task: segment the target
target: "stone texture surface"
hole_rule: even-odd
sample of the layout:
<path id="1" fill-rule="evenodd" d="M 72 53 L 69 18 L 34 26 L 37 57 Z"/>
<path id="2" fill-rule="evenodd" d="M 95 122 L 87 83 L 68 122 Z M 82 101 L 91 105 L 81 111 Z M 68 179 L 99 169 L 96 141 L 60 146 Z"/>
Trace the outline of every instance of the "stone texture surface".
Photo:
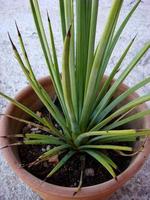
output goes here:
<path id="1" fill-rule="evenodd" d="M 14 41 L 18 45 L 16 32 L 14 22 L 16 20 L 21 30 L 21 32 L 25 40 L 25 44 L 34 69 L 38 77 L 46 75 L 47 71 L 36 33 L 31 14 L 28 1 L 12 0 L 0 0 L 0 73 L 0 90 L 3 91 L 9 95 L 14 96 L 18 90 L 24 87 L 27 83 L 20 68 L 13 57 L 9 41 L 8 42 L 7 32 L 10 32 Z M 112 57 L 107 73 L 109 73 L 121 53 L 131 39 L 137 34 L 136 41 L 124 62 L 121 71 L 123 70 L 144 43 L 150 39 L 150 0 L 145 0 L 140 6 L 129 23 L 122 36 Z M 34 193 L 23 183 L 18 178 L 11 170 L 4 160 L 0 151 L 0 200 L 39 200 L 40 198 Z M 149 174 L 150 166 L 150 158 L 137 175 L 120 190 L 115 193 L 111 198 L 111 200 L 150 200 L 150 172 Z M 40 3 L 43 16 L 46 20 L 46 9 L 49 10 L 52 21 L 59 60 L 61 64 L 62 47 L 62 43 L 60 31 L 60 23 L 58 15 L 59 9 L 58 4 L 58 0 L 41 0 Z M 144 57 L 126 80 L 125 82 L 130 86 L 136 83 L 144 78 L 149 76 L 150 72 L 149 70 L 150 62 L 150 51 Z M 104 24 L 111 2 L 110 0 L 100 0 L 100 7 L 98 19 L 97 40 L 100 36 L 103 24 Z M 123 7 L 120 19 L 121 20 L 133 5 L 134 0 L 126 0 Z M 0 97 L 0 112 L 4 111 L 7 102 Z M 141 94 L 150 92 L 150 86 L 147 86 L 138 92 Z M 45 25 L 47 29 L 47 24 L 45 19 Z"/>

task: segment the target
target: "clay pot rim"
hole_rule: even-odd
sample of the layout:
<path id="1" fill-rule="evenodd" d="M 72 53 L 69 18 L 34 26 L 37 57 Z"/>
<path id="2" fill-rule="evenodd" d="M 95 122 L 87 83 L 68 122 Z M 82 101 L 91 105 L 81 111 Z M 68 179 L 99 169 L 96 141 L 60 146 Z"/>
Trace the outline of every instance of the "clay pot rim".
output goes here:
<path id="1" fill-rule="evenodd" d="M 96 193 L 102 191 L 100 192 L 105 193 L 111 187 L 115 185 L 116 188 L 118 188 L 118 185 L 122 185 L 138 171 L 144 163 L 148 156 L 150 152 L 150 138 L 148 138 L 148 139 L 142 152 L 141 152 L 135 157 L 134 161 L 130 164 L 128 168 L 122 172 L 118 177 L 117 175 L 117 181 L 114 179 L 109 180 L 103 183 L 94 185 L 92 186 L 82 187 L 82 190 L 74 197 L 75 199 L 80 197 L 91 196 L 96 195 Z M 44 189 L 46 193 L 49 188 L 51 193 L 58 196 L 58 191 L 60 194 L 60 196 L 69 197 L 76 191 L 76 187 L 65 187 L 52 184 L 43 181 L 33 175 L 23 168 L 18 166 L 20 163 L 15 161 L 15 163 L 13 157 L 10 157 L 10 152 L 12 152 L 12 148 L 11 147 L 7 148 L 2 150 L 2 151 L 8 163 L 19 177 L 23 179 L 28 185 L 32 187 L 33 186 L 30 185 L 35 184 L 39 191 L 42 191 L 42 193 Z M 25 97 L 27 92 L 28 93 L 32 90 L 30 86 L 27 86 L 19 92 L 16 96 L 15 99 L 20 100 Z M 0 126 L 3 131 L 4 129 L 3 127 L 7 125 L 7 117 L 3 116 L 0 121 Z M 7 107 L 5 113 L 9 115 L 11 111 L 14 106 L 12 103 L 9 103 Z M 42 83 L 50 80 L 50 76 L 46 76 L 38 80 Z M 149 120 L 150 122 L 150 116 L 146 116 L 144 120 L 147 124 Z M 143 104 L 142 107 L 146 109 L 148 108 L 146 104 Z M 2 140 L 3 145 L 7 143 L 6 140 Z M 128 87 L 124 84 L 121 86 L 127 89 Z M 133 95 L 139 96 L 135 93 Z"/>

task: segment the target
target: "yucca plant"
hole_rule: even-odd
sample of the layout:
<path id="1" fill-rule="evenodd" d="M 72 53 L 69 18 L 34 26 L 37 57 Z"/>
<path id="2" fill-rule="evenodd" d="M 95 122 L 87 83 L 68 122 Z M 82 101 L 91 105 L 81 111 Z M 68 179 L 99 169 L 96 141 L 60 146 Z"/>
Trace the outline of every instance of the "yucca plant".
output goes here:
<path id="1" fill-rule="evenodd" d="M 137 130 L 131 129 L 125 129 L 121 130 L 121 126 L 150 114 L 150 110 L 146 110 L 138 113 L 130 113 L 140 105 L 150 100 L 150 94 L 145 95 L 125 104 L 119 108 L 117 106 L 133 93 L 150 82 L 150 77 L 143 80 L 120 95 L 115 98 L 112 98 L 119 87 L 150 47 L 150 42 L 146 43 L 144 46 L 126 67 L 117 80 L 112 81 L 120 69 L 121 65 L 135 40 L 135 37 L 130 41 L 123 53 L 106 80 L 104 79 L 104 75 L 113 51 L 126 25 L 142 0 L 138 0 L 122 22 L 118 29 L 116 28 L 123 1 L 124 0 L 113 0 L 109 15 L 101 37 L 95 48 L 95 40 L 98 10 L 99 5 L 99 0 L 59 0 L 63 42 L 64 41 L 62 61 L 62 73 L 60 74 L 51 22 L 47 12 L 50 40 L 47 39 L 41 16 L 39 5 L 37 0 L 30 0 L 32 12 L 45 60 L 48 67 L 50 76 L 61 108 L 57 107 L 53 100 L 42 86 L 37 80 L 31 66 L 18 26 L 16 24 L 20 46 L 22 51 L 22 59 L 9 34 L 9 38 L 16 58 L 31 86 L 45 107 L 49 112 L 60 128 L 58 129 L 54 126 L 53 122 L 44 117 L 39 116 L 31 110 L 17 101 L 2 93 L 0 95 L 7 99 L 37 121 L 35 122 L 29 121 L 12 116 L 6 116 L 40 129 L 46 132 L 46 134 L 29 133 L 13 135 L 8 137 L 22 138 L 21 142 L 19 141 L 8 146 L 25 144 L 30 145 L 40 145 L 47 144 L 52 145 L 51 149 L 45 152 L 31 164 L 35 165 L 46 160 L 55 155 L 63 155 L 61 159 L 49 173 L 46 178 L 50 177 L 62 167 L 72 157 L 78 152 L 83 156 L 88 154 L 95 159 L 104 167 L 109 171 L 113 178 L 116 178 L 116 172 L 117 166 L 111 158 L 105 152 L 112 150 L 123 156 L 132 156 L 139 152 L 141 148 L 135 153 L 132 146 L 125 146 L 124 142 L 136 141 L 137 138 L 150 135 L 150 130 L 146 129 Z M 82 184 L 83 171 L 81 172 L 79 189 Z"/>

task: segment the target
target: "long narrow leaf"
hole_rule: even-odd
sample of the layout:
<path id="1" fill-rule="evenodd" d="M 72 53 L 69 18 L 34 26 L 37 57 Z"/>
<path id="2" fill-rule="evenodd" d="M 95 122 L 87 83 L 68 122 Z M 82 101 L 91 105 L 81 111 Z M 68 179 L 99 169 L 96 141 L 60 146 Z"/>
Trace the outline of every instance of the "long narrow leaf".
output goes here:
<path id="1" fill-rule="evenodd" d="M 70 44 L 71 30 L 71 26 L 70 28 L 65 39 L 63 52 L 63 56 L 62 71 L 62 80 L 63 92 L 66 105 L 68 112 L 69 117 L 70 119 L 71 127 L 73 132 L 76 132 L 76 127 L 77 125 L 74 111 L 71 97 L 70 79 L 69 66 L 69 54 Z"/>
<path id="2" fill-rule="evenodd" d="M 69 145 L 67 144 L 62 145 L 57 147 L 55 147 L 47 151 L 41 155 L 38 159 L 39 160 L 49 157 L 56 155 L 57 153 L 63 150 L 68 149 Z"/>
<path id="3" fill-rule="evenodd" d="M 93 140 L 93 142 L 95 137 L 93 136 L 99 136 L 97 137 L 102 138 L 106 136 L 106 137 L 109 136 L 115 136 L 126 135 L 130 134 L 132 135 L 136 134 L 136 130 L 132 129 L 128 129 L 130 130 L 108 130 L 94 131 L 86 132 L 81 134 L 76 138 L 75 143 L 78 145 L 80 145 L 83 140 L 84 142 L 84 139 L 92 137 L 94 137 Z"/>
<path id="4" fill-rule="evenodd" d="M 65 19 L 66 29 L 67 33 L 70 27 L 70 25 L 72 30 L 71 33 L 70 43 L 69 54 L 69 65 L 70 81 L 71 95 L 72 103 L 76 119 L 78 119 L 78 111 L 77 98 L 76 83 L 75 74 L 76 70 L 75 65 L 75 44 L 74 46 L 75 41 L 75 37 L 74 22 L 74 13 L 73 4 L 73 0 L 67 1 L 69 0 L 64 0 Z"/>
<path id="5" fill-rule="evenodd" d="M 59 170 L 62 166 L 66 164 L 66 162 L 76 153 L 73 151 L 69 151 L 58 163 L 51 171 L 47 176 L 46 178 L 50 177 Z"/>
<path id="6" fill-rule="evenodd" d="M 149 84 L 150 82 L 150 77 L 149 77 L 145 79 L 134 86 L 130 88 L 120 95 L 115 99 L 107 106 L 105 108 L 100 114 L 98 118 L 99 121 L 103 120 L 106 116 L 108 114 L 112 111 L 115 107 L 116 106 L 126 98 L 134 92 L 141 88 L 147 84 Z"/>
<path id="7" fill-rule="evenodd" d="M 120 37 L 120 36 L 122 33 L 128 22 L 132 16 L 139 5 L 141 1 L 142 0 L 138 0 L 136 4 L 135 4 L 131 10 L 127 15 L 119 27 L 117 31 L 112 39 L 111 44 L 110 44 L 107 52 L 106 53 L 106 57 L 105 55 L 103 66 L 104 70 L 107 65 L 114 49 Z"/>
<path id="8" fill-rule="evenodd" d="M 51 138 L 48 139 L 39 139 L 25 140 L 24 139 L 23 144 L 30 145 L 44 145 L 48 144 L 53 145 L 59 145 L 63 143 L 58 140 L 54 140 Z"/>
<path id="9" fill-rule="evenodd" d="M 66 35 L 66 27 L 65 14 L 64 4 L 64 0 L 59 0 L 60 13 L 61 19 L 61 23 L 62 31 L 63 41 L 65 39 Z"/>
<path id="10" fill-rule="evenodd" d="M 92 150 L 84 150 L 85 152 L 94 158 L 101 164 L 103 165 L 101 166 L 104 166 L 108 172 L 112 175 L 113 178 L 116 178 L 116 175 L 113 169 L 107 160 L 108 159 L 106 159 L 99 154 L 99 152 Z"/>
<path id="11" fill-rule="evenodd" d="M 109 59 L 108 61 L 107 58 L 109 54 L 111 44 L 114 34 L 118 20 L 119 16 L 119 12 L 118 12 L 115 19 L 112 29 L 110 37 L 108 41 L 104 56 L 103 57 L 100 67 L 97 78 L 96 83 L 96 88 L 95 88 L 97 92 L 99 89 L 99 85 L 101 85 L 102 81 L 102 77 L 103 77 L 107 67 Z"/>
<path id="12" fill-rule="evenodd" d="M 86 0 L 82 0 L 84 1 L 77 0 L 76 3 L 76 13 L 77 19 L 76 26 L 76 79 L 78 91 L 78 96 L 79 120 L 80 118 L 81 112 L 83 104 L 84 98 L 84 93 L 86 77 L 87 66 L 88 56 L 89 34 L 90 36 L 90 23 L 91 15 L 92 1 Z"/>
<path id="13" fill-rule="evenodd" d="M 134 13 L 138 7 L 141 2 L 141 0 L 138 0 L 136 4 L 135 4 L 131 10 L 125 18 L 119 27 L 116 33 L 115 34 L 113 39 L 112 42 L 108 56 L 108 60 L 109 58 L 110 57 L 112 52 L 116 45 L 118 40 L 119 40 L 120 36 L 127 24 Z"/>
<path id="14" fill-rule="evenodd" d="M 115 112 L 105 119 L 99 123 L 94 127 L 90 130 L 94 131 L 98 130 L 103 127 L 107 124 L 112 120 L 121 115 L 122 114 L 123 114 L 132 108 L 142 104 L 143 103 L 150 100 L 150 94 L 149 94 L 147 95 L 146 95 L 142 97 L 140 97 L 123 106 Z"/>
<path id="15" fill-rule="evenodd" d="M 90 116 L 92 107 L 93 101 L 96 95 L 95 86 L 96 88 L 96 83 L 99 71 L 100 65 L 103 59 L 104 54 L 107 47 L 108 42 L 110 38 L 112 29 L 113 29 L 114 23 L 116 22 L 116 18 L 118 15 L 118 14 L 120 11 L 123 1 L 121 0 L 114 0 L 111 9 L 108 19 L 107 23 L 106 24 L 105 29 L 102 36 L 101 41 L 98 47 L 97 52 L 95 56 L 91 72 L 88 84 L 87 91 L 84 102 L 82 112 L 80 123 L 81 127 L 82 127 L 86 126 L 89 116 Z"/>
<path id="16" fill-rule="evenodd" d="M 21 59 L 21 58 L 18 53 L 16 48 L 15 53 L 17 59 L 20 64 L 20 65 L 22 68 L 27 78 L 30 82 L 31 85 L 35 91 L 42 101 L 46 106 L 48 109 L 48 110 L 50 109 L 53 116 L 56 119 L 54 116 L 55 114 L 53 113 L 56 112 L 58 116 L 59 114 L 60 116 L 59 112 L 56 107 L 52 101 L 50 97 L 45 90 L 36 79 L 36 78 L 33 71 L 29 60 L 28 57 L 24 44 L 21 34 L 17 25 L 16 23 L 16 26 L 18 34 L 20 44 L 25 61 L 30 74 L 29 74 L 24 70 L 26 69 Z M 58 71 L 58 66 L 56 68 Z M 47 105 L 50 104 L 50 106 Z M 53 111 L 54 109 L 54 112 L 52 112 Z M 11 42 L 12 44 L 12 41 Z M 52 42 L 53 44 L 53 41 Z M 46 103 L 47 102 L 49 103 Z"/>
<path id="17" fill-rule="evenodd" d="M 112 159 L 111 159 L 106 155 L 103 153 L 101 152 L 99 153 L 101 157 L 102 157 L 115 169 L 117 169 L 118 168 L 116 164 L 114 163 Z"/>
<path id="18" fill-rule="evenodd" d="M 93 116 L 94 116 L 91 122 L 91 124 L 95 121 L 98 116 L 108 103 L 108 102 L 114 93 L 123 81 L 131 71 L 136 65 L 142 57 L 148 50 L 150 47 L 150 43 L 145 44 L 144 46 L 135 57 L 128 66 L 123 72 L 120 76 L 111 87 L 108 91 L 107 93 L 100 102 L 96 108 Z"/>
<path id="19" fill-rule="evenodd" d="M 64 100 L 63 98 L 62 91 L 62 87 L 61 83 L 60 74 L 55 70 L 54 65 L 52 59 L 51 53 L 49 48 L 43 24 L 39 7 L 38 2 L 37 0 L 30 0 L 30 4 L 31 6 L 32 12 L 34 19 L 37 30 L 39 37 L 42 49 L 43 49 L 44 56 L 50 73 L 53 84 L 55 88 L 55 90 L 59 99 L 62 104 Z"/>
<path id="20" fill-rule="evenodd" d="M 12 45 L 13 50 L 16 58 L 22 69 L 25 75 L 29 81 L 36 94 L 37 94 L 43 103 L 50 112 L 55 119 L 62 127 L 65 131 L 66 133 L 66 127 L 65 121 L 63 117 L 56 106 L 55 106 L 50 97 L 44 89 L 37 81 L 32 70 L 30 63 L 28 59 L 27 53 L 26 53 L 24 45 L 20 32 L 18 32 L 18 37 L 19 35 L 20 41 L 19 39 L 21 45 L 26 62 L 28 68 L 25 66 L 22 60 L 20 55 L 19 54 L 17 49 L 13 43 L 11 38 L 9 34 L 9 38 Z M 44 92 L 44 96 L 43 94 Z"/>
<path id="21" fill-rule="evenodd" d="M 23 119 L 13 116 L 4 114 L 0 114 L 1 115 L 6 116 L 7 117 L 18 121 L 29 125 L 30 126 L 31 126 L 35 127 L 39 129 L 55 135 L 58 136 L 62 136 L 60 132 L 50 123 L 48 121 L 48 129 L 47 126 L 43 126 L 33 122 Z M 42 117 L 41 119 L 43 119 Z"/>
<path id="22" fill-rule="evenodd" d="M 88 55 L 87 68 L 86 77 L 85 92 L 86 94 L 87 86 L 88 82 L 92 66 L 92 65 L 94 58 L 94 53 L 95 41 L 96 29 L 97 19 L 98 11 L 98 7 L 99 1 L 97 0 L 93 0 L 92 3 L 91 17 L 90 24 L 90 31 L 89 40 Z"/>
<path id="23" fill-rule="evenodd" d="M 130 129 L 132 130 L 121 130 L 108 131 L 108 134 L 103 135 L 92 138 L 89 142 L 90 143 L 92 143 L 99 142 L 100 144 L 106 142 L 104 143 L 113 142 L 122 142 L 137 141 L 135 140 L 139 137 L 144 137 L 150 135 L 150 130 L 148 129 L 134 130 Z"/>
<path id="24" fill-rule="evenodd" d="M 54 39 L 52 28 L 51 22 L 50 19 L 49 15 L 47 12 L 48 23 L 50 36 L 50 40 L 52 52 L 54 65 L 55 69 L 59 75 L 59 70 L 57 57 L 55 44 Z"/>
<path id="25" fill-rule="evenodd" d="M 110 129 L 114 129 L 115 128 L 131 122 L 141 118 L 145 117 L 145 116 L 150 114 L 150 110 L 144 110 L 146 111 L 139 112 L 126 118 L 122 120 L 120 120 L 116 122 L 116 121 L 109 125 L 105 127 L 105 129 L 110 130 Z"/>
<path id="26" fill-rule="evenodd" d="M 106 144 L 108 145 L 84 145 L 80 147 L 81 150 L 86 149 L 102 149 L 115 150 L 130 151 L 134 150 L 131 148 L 133 147 L 124 146 L 110 145 Z"/>
<path id="27" fill-rule="evenodd" d="M 43 119 L 39 117 L 30 109 L 22 104 L 16 100 L 12 98 L 1 92 L 0 91 L 0 96 L 1 96 L 8 100 L 17 107 L 24 111 L 24 112 L 28 114 L 35 119 L 44 125 L 45 125 L 45 123 Z"/>
<path id="28" fill-rule="evenodd" d="M 124 60 L 124 58 L 125 58 L 133 43 L 135 39 L 135 36 L 128 45 L 127 47 L 120 58 L 115 66 L 112 71 L 108 78 L 105 82 L 99 94 L 98 95 L 97 99 L 96 100 L 96 104 L 99 102 L 106 93 L 111 83 L 111 82 L 116 74 L 118 72 L 121 65 Z"/>

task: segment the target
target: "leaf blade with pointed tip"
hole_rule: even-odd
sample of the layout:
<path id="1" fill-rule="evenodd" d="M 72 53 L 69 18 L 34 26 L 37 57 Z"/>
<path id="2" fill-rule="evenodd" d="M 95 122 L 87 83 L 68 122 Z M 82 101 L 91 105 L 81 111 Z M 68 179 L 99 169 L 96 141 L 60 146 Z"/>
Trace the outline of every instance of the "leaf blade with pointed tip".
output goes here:
<path id="1" fill-rule="evenodd" d="M 40 10 L 39 5 L 37 0 L 30 0 L 30 3 L 32 11 L 33 16 L 37 30 L 39 38 L 44 55 L 48 68 L 53 84 L 58 97 L 61 103 L 63 104 L 64 99 L 63 98 L 62 89 L 61 80 L 59 72 L 55 70 L 50 50 L 46 36 L 42 20 Z M 64 108 L 63 106 L 62 108 Z"/>
<path id="2" fill-rule="evenodd" d="M 143 55 L 147 52 L 150 47 L 150 42 L 149 42 L 144 45 L 144 46 L 135 57 L 130 63 L 126 69 L 124 70 L 120 76 L 114 83 L 103 98 L 95 109 L 94 116 L 91 122 L 91 124 L 93 124 L 95 120 L 96 120 L 98 116 L 102 111 L 108 103 L 110 99 L 114 93 L 123 81 L 133 69 L 139 61 Z"/>
<path id="3" fill-rule="evenodd" d="M 120 95 L 115 99 L 106 107 L 105 108 L 101 113 L 99 116 L 99 120 L 101 121 L 102 120 L 106 117 L 106 115 L 110 113 L 115 107 L 116 106 L 126 98 L 134 92 L 141 88 L 147 84 L 150 83 L 150 77 L 147 78 L 142 81 L 138 83 L 134 86 L 130 88 Z"/>
<path id="4" fill-rule="evenodd" d="M 122 114 L 123 114 L 132 108 L 140 105 L 144 103 L 145 102 L 150 101 L 150 94 L 146 95 L 141 97 L 139 97 L 134 100 L 123 106 L 115 112 L 105 119 L 99 123 L 90 130 L 94 131 L 99 130 L 101 128 L 102 128 L 110 122 L 111 122 L 112 119 L 114 119 Z"/>
<path id="5" fill-rule="evenodd" d="M 55 147 L 45 152 L 40 156 L 39 157 L 38 159 L 42 160 L 40 159 L 46 159 L 44 158 L 50 157 L 55 155 L 59 152 L 63 150 L 65 150 L 69 148 L 69 145 L 68 144 L 64 144 L 62 145 L 61 145 L 57 147 Z"/>
<path id="6" fill-rule="evenodd" d="M 106 93 L 114 77 L 118 71 L 120 67 L 120 66 L 124 60 L 124 58 L 125 58 L 133 43 L 135 39 L 135 36 L 128 45 L 126 49 L 125 50 L 116 64 L 108 78 L 105 82 L 101 90 L 100 91 L 100 92 L 96 100 L 96 104 L 101 100 L 99 99 L 103 99 L 102 98 Z"/>
<path id="7" fill-rule="evenodd" d="M 66 162 L 76 153 L 73 151 L 69 151 L 58 163 L 51 171 L 46 177 L 47 178 L 51 177 L 51 176 L 59 170 L 62 166 L 66 164 Z"/>
<path id="8" fill-rule="evenodd" d="M 150 110 L 145 110 L 147 111 L 142 111 L 130 116 L 126 118 L 113 123 L 105 127 L 107 130 L 113 129 L 120 126 L 128 123 L 139 119 L 145 117 L 145 116 L 150 114 Z"/>
<path id="9" fill-rule="evenodd" d="M 62 69 L 62 86 L 63 90 L 64 98 L 68 113 L 70 119 L 71 127 L 73 132 L 76 132 L 76 125 L 77 127 L 76 119 L 74 111 L 73 106 L 71 95 L 70 79 L 69 64 L 69 57 L 70 47 L 71 31 L 71 25 L 70 28 L 65 39 L 64 44 L 63 54 Z"/>
<path id="10" fill-rule="evenodd" d="M 103 58 L 104 55 L 107 48 L 108 42 L 111 36 L 113 27 L 114 27 L 114 23 L 116 23 L 116 19 L 118 16 L 118 12 L 119 14 L 123 1 L 121 0 L 114 0 L 112 5 L 111 9 L 106 25 L 101 38 L 100 43 L 96 52 L 95 58 L 94 59 L 92 68 L 87 88 L 87 92 L 85 97 L 83 106 L 82 111 L 80 122 L 80 126 L 83 127 L 87 125 L 88 119 L 91 113 L 92 107 L 93 102 L 96 96 L 96 84 L 100 69 L 100 66 L 102 62 Z"/>
<path id="11" fill-rule="evenodd" d="M 84 150 L 85 152 L 94 158 L 101 164 L 102 164 L 102 166 L 106 168 L 107 171 L 111 174 L 113 178 L 116 178 L 116 175 L 113 169 L 109 163 L 108 163 L 107 159 L 103 158 L 105 157 L 100 156 L 99 152 L 94 151 L 90 150 Z"/>
<path id="12" fill-rule="evenodd" d="M 107 150 L 105 149 L 110 150 L 118 150 L 127 151 L 131 151 L 134 149 L 131 147 L 125 146 L 111 145 L 108 144 L 104 145 L 84 145 L 80 147 L 80 150 L 87 149 L 104 149 Z"/>

